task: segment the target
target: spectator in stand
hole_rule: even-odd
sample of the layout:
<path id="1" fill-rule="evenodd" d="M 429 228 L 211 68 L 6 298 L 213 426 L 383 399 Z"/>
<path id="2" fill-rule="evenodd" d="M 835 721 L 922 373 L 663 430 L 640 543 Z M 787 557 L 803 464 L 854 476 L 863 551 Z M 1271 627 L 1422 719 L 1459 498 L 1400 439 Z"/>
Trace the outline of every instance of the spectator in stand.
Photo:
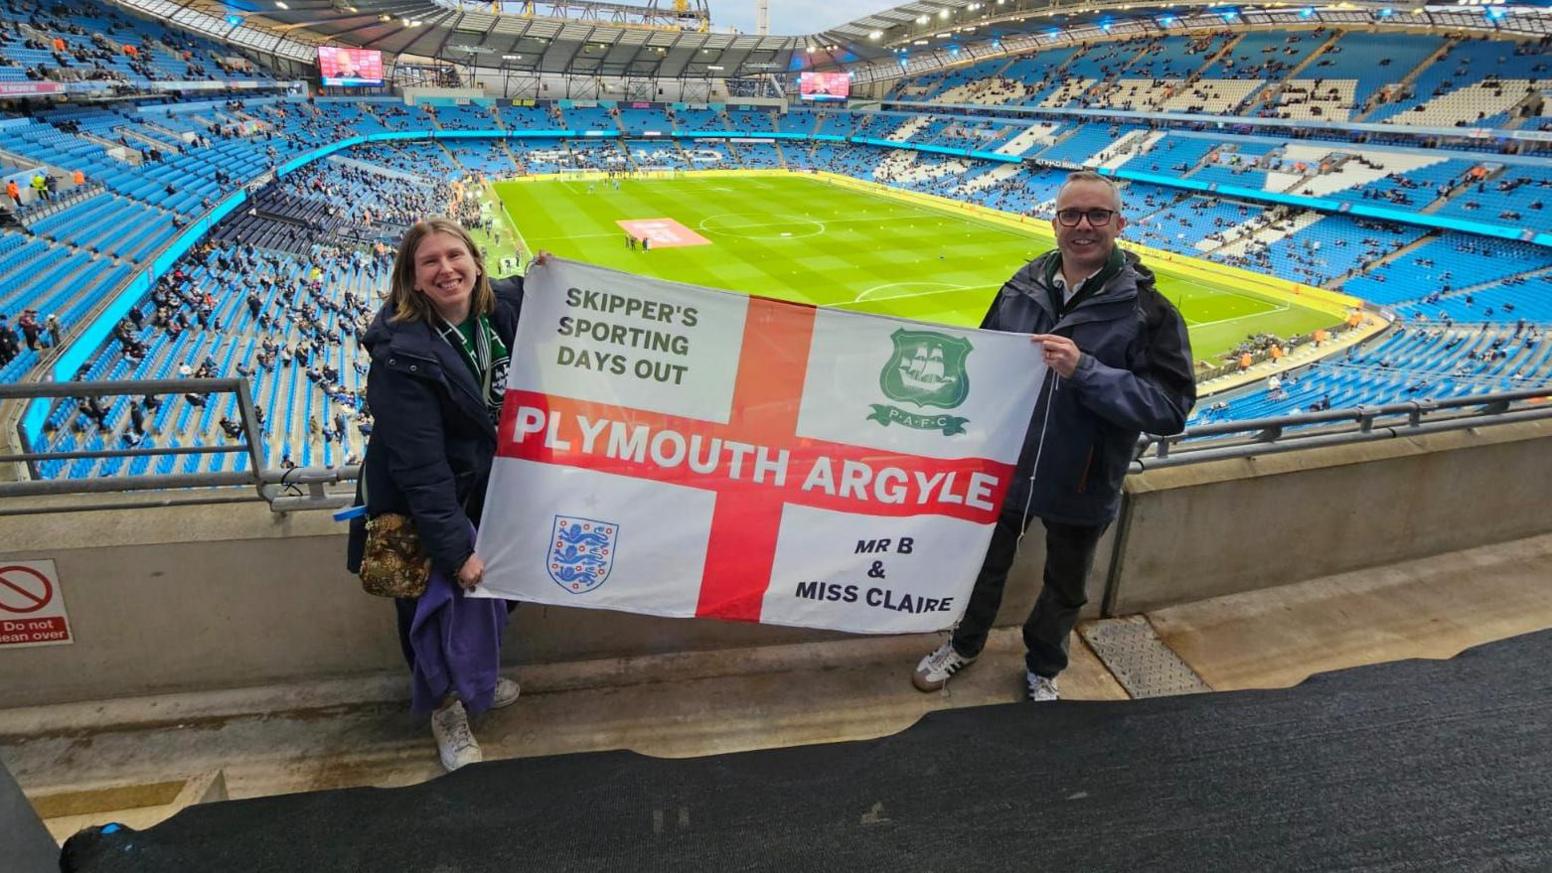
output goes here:
<path id="1" fill-rule="evenodd" d="M 39 346 L 39 338 L 44 328 L 37 320 L 36 311 L 31 308 L 24 310 L 18 322 L 18 326 L 21 330 L 29 350 L 37 350 Z"/>
<path id="2" fill-rule="evenodd" d="M 0 312 L 0 367 L 7 365 L 20 354 L 20 345 L 18 336 L 10 324 L 6 314 Z"/>
<path id="3" fill-rule="evenodd" d="M 1086 585 L 1099 539 L 1118 513 L 1121 486 L 1140 432 L 1172 434 L 1181 432 L 1197 394 L 1185 321 L 1156 287 L 1151 270 L 1115 244 L 1126 224 L 1119 191 L 1109 178 L 1086 171 L 1071 174 L 1059 190 L 1052 223 L 1058 249 L 1034 259 L 1005 283 L 982 323 L 982 328 L 1026 333 L 1043 346 L 1049 390 L 1042 388 L 1025 448 L 963 618 L 948 641 L 920 661 L 911 681 L 921 691 L 937 690 L 980 655 L 996 615 L 1019 542 L 1030 520 L 1038 516 L 1045 527 L 1047 545 L 1043 587 L 1024 626 L 1027 699 L 1038 702 L 1057 700 L 1056 676 L 1068 666 L 1067 642 L 1086 598 Z M 1053 435 L 1082 435 L 1044 442 L 1045 420 L 1054 417 Z"/>
<path id="4" fill-rule="evenodd" d="M 492 289 L 479 248 L 460 225 L 451 219 L 435 218 L 415 224 L 401 244 L 392 274 L 390 297 L 367 332 L 364 345 L 373 358 L 366 391 L 380 423 L 369 442 L 361 478 L 367 517 L 391 513 L 412 517 L 433 570 L 424 595 L 396 600 L 402 647 L 414 678 L 413 708 L 429 712 L 442 763 L 449 771 L 482 758 L 468 722 L 468 714 L 516 702 L 517 684 L 499 676 L 499 649 L 507 611 L 500 601 L 465 598 L 462 590 L 479 585 L 485 566 L 472 547 L 496 445 L 495 427 L 502 400 L 497 372 L 504 372 L 514 343 L 522 291 L 521 279 L 504 280 L 501 292 Z M 366 538 L 365 518 L 352 522 L 347 566 L 357 572 Z"/>

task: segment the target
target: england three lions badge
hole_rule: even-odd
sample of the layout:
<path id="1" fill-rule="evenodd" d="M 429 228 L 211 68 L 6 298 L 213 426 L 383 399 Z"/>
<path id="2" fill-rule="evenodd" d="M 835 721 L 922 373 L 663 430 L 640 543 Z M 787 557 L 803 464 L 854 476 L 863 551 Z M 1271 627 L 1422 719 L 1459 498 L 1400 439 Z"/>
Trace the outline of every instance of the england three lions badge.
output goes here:
<path id="1" fill-rule="evenodd" d="M 601 586 L 609 576 L 615 554 L 620 526 L 611 522 L 557 515 L 554 522 L 547 565 L 549 576 L 565 590 L 578 594 L 589 592 Z"/>

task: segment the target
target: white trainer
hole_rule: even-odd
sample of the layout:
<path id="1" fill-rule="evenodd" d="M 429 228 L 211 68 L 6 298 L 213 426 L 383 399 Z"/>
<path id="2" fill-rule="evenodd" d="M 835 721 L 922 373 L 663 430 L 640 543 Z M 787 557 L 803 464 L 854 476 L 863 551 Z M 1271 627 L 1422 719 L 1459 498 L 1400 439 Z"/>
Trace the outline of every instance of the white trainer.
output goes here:
<path id="1" fill-rule="evenodd" d="M 914 672 L 912 680 L 915 687 L 924 692 L 931 692 L 941 689 L 951 677 L 974 662 L 976 658 L 967 658 L 959 654 L 954 648 L 951 640 L 947 640 L 936 650 L 923 658 Z"/>
<path id="2" fill-rule="evenodd" d="M 1032 702 L 1047 702 L 1059 700 L 1059 692 L 1054 678 L 1045 677 L 1026 671 L 1027 699 Z"/>
<path id="3" fill-rule="evenodd" d="M 501 676 L 497 681 L 492 698 L 491 708 L 496 709 L 507 707 L 516 702 L 520 694 L 520 687 L 517 681 Z"/>
<path id="4" fill-rule="evenodd" d="M 482 762 L 482 752 L 470 729 L 466 711 L 461 701 L 454 702 L 434 712 L 431 721 L 432 733 L 437 743 L 442 765 L 450 772 L 469 764 Z"/>

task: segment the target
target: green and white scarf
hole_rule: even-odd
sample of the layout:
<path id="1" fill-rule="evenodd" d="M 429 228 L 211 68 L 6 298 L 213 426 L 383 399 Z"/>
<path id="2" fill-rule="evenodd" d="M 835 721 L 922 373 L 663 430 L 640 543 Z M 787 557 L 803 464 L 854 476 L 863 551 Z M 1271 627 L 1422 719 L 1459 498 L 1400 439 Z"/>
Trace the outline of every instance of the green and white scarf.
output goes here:
<path id="1" fill-rule="evenodd" d="M 498 424 L 505 390 L 510 358 L 509 351 L 496 332 L 487 315 L 476 315 L 472 344 L 464 331 L 438 316 L 435 330 L 441 338 L 460 353 L 480 387 L 492 424 Z"/>

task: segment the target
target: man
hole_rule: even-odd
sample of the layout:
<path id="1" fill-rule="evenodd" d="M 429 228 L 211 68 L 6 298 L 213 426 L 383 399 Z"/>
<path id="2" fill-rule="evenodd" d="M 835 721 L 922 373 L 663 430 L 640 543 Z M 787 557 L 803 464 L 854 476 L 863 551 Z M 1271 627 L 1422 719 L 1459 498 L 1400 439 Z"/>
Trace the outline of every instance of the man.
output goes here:
<path id="1" fill-rule="evenodd" d="M 25 309 L 18 322 L 18 326 L 21 330 L 28 348 L 35 351 L 39 348 L 39 338 L 43 331 L 43 325 L 37 321 L 35 309 Z"/>
<path id="2" fill-rule="evenodd" d="M 936 690 L 979 656 L 998 610 L 1021 535 L 1031 516 L 1040 517 L 1047 533 L 1043 587 L 1024 627 L 1028 700 L 1057 700 L 1056 676 L 1068 665 L 1067 641 L 1086 598 L 1086 585 L 1099 539 L 1118 512 L 1121 488 L 1139 433 L 1178 434 L 1195 400 L 1193 365 L 1186 328 L 1180 314 L 1154 287 L 1154 278 L 1134 254 L 1123 252 L 1115 242 L 1126 225 L 1118 189 L 1106 178 L 1084 170 L 1070 175 L 1058 193 L 1053 227 L 1059 249 L 1036 258 L 1005 283 L 980 327 L 1028 334 L 1042 346 L 1047 372 L 1015 474 L 965 613 L 951 639 L 921 661 L 912 680 L 921 691 Z"/>
<path id="3" fill-rule="evenodd" d="M 8 364 L 20 354 L 20 340 L 14 329 L 9 324 L 6 314 L 0 312 L 0 367 Z"/>

